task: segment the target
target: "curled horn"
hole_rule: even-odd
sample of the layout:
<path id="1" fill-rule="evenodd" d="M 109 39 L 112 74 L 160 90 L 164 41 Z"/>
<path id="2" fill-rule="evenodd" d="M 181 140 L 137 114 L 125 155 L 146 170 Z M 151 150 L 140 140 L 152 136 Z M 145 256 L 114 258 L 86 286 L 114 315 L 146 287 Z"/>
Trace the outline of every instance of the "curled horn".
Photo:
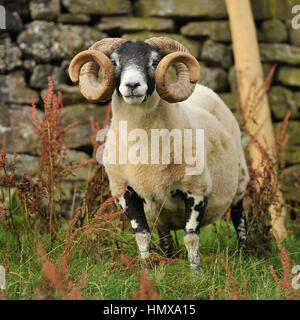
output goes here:
<path id="1" fill-rule="evenodd" d="M 183 101 L 187 99 L 193 92 L 200 75 L 200 67 L 198 62 L 189 52 L 185 47 L 175 40 L 165 37 L 155 37 L 147 40 L 145 42 L 154 47 L 164 56 L 158 65 L 156 71 L 156 89 L 161 98 L 171 103 Z M 169 67 L 174 64 L 177 75 L 177 82 L 170 84 L 167 78 L 167 74 Z"/>
<path id="2" fill-rule="evenodd" d="M 114 66 L 109 58 L 113 51 L 127 40 L 119 38 L 107 38 L 97 42 L 90 48 L 76 55 L 72 60 L 69 67 L 69 74 L 72 81 L 76 83 L 79 79 L 79 86 L 82 93 L 85 98 L 90 101 L 106 101 L 110 99 L 115 88 L 114 70 Z M 103 73 L 103 79 L 100 84 L 98 80 L 98 73 L 100 67 Z"/>

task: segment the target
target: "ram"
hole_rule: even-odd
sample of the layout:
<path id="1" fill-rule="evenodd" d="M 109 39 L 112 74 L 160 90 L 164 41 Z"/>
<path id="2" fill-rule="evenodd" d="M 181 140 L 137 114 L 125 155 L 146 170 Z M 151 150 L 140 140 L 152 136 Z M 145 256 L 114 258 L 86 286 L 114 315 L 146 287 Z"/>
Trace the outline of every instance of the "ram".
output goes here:
<path id="1" fill-rule="evenodd" d="M 143 41 L 133 42 L 118 38 L 104 39 L 94 44 L 91 48 L 76 55 L 70 65 L 69 72 L 71 80 L 79 83 L 82 94 L 90 101 L 106 101 L 112 98 L 112 118 L 105 146 L 105 159 L 112 159 L 108 156 L 113 146 L 117 156 L 111 161 L 105 161 L 105 167 L 109 180 L 112 195 L 120 195 L 116 201 L 125 211 L 134 231 L 141 258 L 148 257 L 150 249 L 151 228 L 157 227 L 162 251 L 169 257 L 173 256 L 171 230 L 184 229 L 184 242 L 187 249 L 190 264 L 192 268 L 201 269 L 199 253 L 199 237 L 200 227 L 213 223 L 231 206 L 231 216 L 237 235 L 240 249 L 247 250 L 246 241 L 247 225 L 243 205 L 243 198 L 249 179 L 246 163 L 241 143 L 240 131 L 237 122 L 229 109 L 218 96 L 210 89 L 197 83 L 200 73 L 199 64 L 186 48 L 176 41 L 166 37 L 157 37 Z M 153 154 L 152 144 L 143 149 L 141 144 L 126 138 L 118 132 L 120 123 L 126 123 L 126 129 L 133 133 L 142 130 L 150 137 L 154 130 L 158 130 L 164 137 L 164 132 L 175 133 L 182 133 L 181 138 L 172 134 L 173 139 L 170 143 L 170 163 L 160 162 L 152 164 Z M 200 165 L 198 169 L 193 168 L 199 159 L 194 157 L 194 165 L 183 156 L 179 157 L 178 146 L 189 144 L 194 154 L 197 149 L 196 132 L 199 128 L 203 130 L 204 136 Z M 123 149 L 132 155 L 132 151 L 150 150 L 149 154 L 141 160 L 131 164 L 126 157 L 117 157 Z M 178 80 L 174 83 L 168 80 L 168 71 L 171 66 L 175 67 Z M 165 147 L 162 143 L 159 147 L 159 159 L 163 158 Z M 99 84 L 98 73 L 100 66 L 103 73 L 103 80 Z M 189 139 L 182 139 L 187 130 L 193 131 Z"/>

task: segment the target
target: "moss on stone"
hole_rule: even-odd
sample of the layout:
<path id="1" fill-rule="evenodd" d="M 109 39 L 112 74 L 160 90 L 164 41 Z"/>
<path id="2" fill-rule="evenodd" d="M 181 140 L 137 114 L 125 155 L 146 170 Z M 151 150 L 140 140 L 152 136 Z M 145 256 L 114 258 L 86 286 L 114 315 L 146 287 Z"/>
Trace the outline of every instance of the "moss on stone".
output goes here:
<path id="1" fill-rule="evenodd" d="M 135 4 L 138 15 L 145 16 L 151 16 L 174 17 L 206 17 L 216 19 L 223 18 L 227 17 L 225 2 L 224 0 L 216 0 L 212 1 L 202 0 L 163 0 L 165 1 L 157 0 L 140 0 Z"/>
<path id="2" fill-rule="evenodd" d="M 230 42 L 231 40 L 231 36 L 229 23 L 228 19 L 224 21 L 208 21 L 194 22 L 190 22 L 181 28 L 181 33 L 186 36 L 195 37 L 199 37 L 206 36 L 210 38 L 211 40 L 225 42 Z"/>
<path id="3" fill-rule="evenodd" d="M 253 12 L 255 19 L 259 20 L 268 19 L 278 19 L 282 20 L 291 19 L 292 15 L 292 7 L 297 4 L 299 4 L 299 0 L 251 0 L 251 4 Z"/>
<path id="4" fill-rule="evenodd" d="M 130 14 L 132 10 L 131 3 L 129 0 L 88 0 L 90 1 L 82 0 L 63 0 L 63 5 L 72 13 L 79 13 L 95 15 L 100 15 L 98 14 L 107 15 L 111 15 Z"/>
<path id="5" fill-rule="evenodd" d="M 281 185 L 281 189 L 285 198 L 285 199 L 293 201 L 299 202 L 299 188 L 298 190 L 295 186 L 296 181 L 299 185 L 300 183 L 299 178 L 297 178 L 296 174 L 300 175 L 299 174 L 300 170 L 300 165 L 296 165 L 286 168 L 282 171 L 281 178 L 282 183 Z"/>
<path id="6" fill-rule="evenodd" d="M 293 86 L 300 87 L 300 71 L 299 67 L 294 67 L 282 66 L 284 67 L 279 67 L 279 70 L 277 74 L 276 80 L 280 83 L 287 86 Z"/>
<path id="7" fill-rule="evenodd" d="M 146 32 L 141 32 L 128 34 L 124 34 L 122 37 L 129 40 L 143 41 L 152 37 L 168 37 L 173 39 L 179 42 L 186 47 L 189 51 L 194 57 L 199 58 L 200 54 L 200 43 L 196 41 L 188 39 L 186 37 L 176 34 L 160 33 L 152 32 L 148 32 L 144 31 Z"/>
<path id="8" fill-rule="evenodd" d="M 155 18 L 147 17 L 143 18 L 139 17 L 130 17 L 103 17 L 97 27 L 98 30 L 103 31 L 116 30 L 122 33 L 124 32 L 141 31 L 173 31 L 175 27 L 173 19 L 159 18 Z"/>
<path id="9" fill-rule="evenodd" d="M 271 42 L 269 43 L 278 42 L 286 42 L 288 38 L 288 36 L 286 28 L 283 22 L 279 20 L 273 19 L 271 20 L 267 20 L 262 23 L 260 27 L 260 40 L 264 42 Z"/>
<path id="10" fill-rule="evenodd" d="M 286 88 L 279 86 L 273 86 L 269 92 L 269 99 L 272 115 L 275 120 L 283 120 L 288 111 L 290 111 L 291 115 L 290 119 L 297 119 L 298 115 L 298 109 L 292 91 Z"/>
<path id="11" fill-rule="evenodd" d="M 300 63 L 300 48 L 293 46 L 292 46 L 285 44 L 273 43 L 275 44 L 260 43 L 259 46 L 260 51 L 261 59 L 264 62 L 272 62 L 285 63 L 289 64 L 296 65 Z"/>

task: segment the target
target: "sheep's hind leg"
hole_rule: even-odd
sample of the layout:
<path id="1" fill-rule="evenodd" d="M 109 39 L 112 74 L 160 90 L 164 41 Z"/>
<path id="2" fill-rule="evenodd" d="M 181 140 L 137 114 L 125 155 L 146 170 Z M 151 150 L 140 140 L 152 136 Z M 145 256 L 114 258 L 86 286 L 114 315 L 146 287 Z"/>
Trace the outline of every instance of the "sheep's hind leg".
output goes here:
<path id="1" fill-rule="evenodd" d="M 146 218 L 143 204 L 144 200 L 138 196 L 136 192 L 129 186 L 128 186 L 124 195 L 124 206 L 128 208 L 125 211 L 126 216 L 128 217 L 131 223 L 136 239 L 137 244 L 140 254 L 141 258 L 146 258 L 149 256 L 150 244 L 150 237 L 151 239 L 150 230 Z"/>
<path id="2" fill-rule="evenodd" d="M 158 228 L 158 232 L 160 240 L 160 247 L 162 251 L 167 258 L 171 258 L 173 255 L 173 244 L 172 237 L 170 233 L 170 231 L 162 231 L 162 230 Z"/>
<path id="3" fill-rule="evenodd" d="M 232 204 L 231 207 L 231 218 L 235 228 L 237 234 L 238 240 L 239 249 L 244 250 L 242 251 L 246 253 L 248 251 L 247 246 L 246 239 L 247 241 L 247 224 L 246 217 L 243 206 L 243 198 L 236 203 L 237 204 Z"/>
<path id="4" fill-rule="evenodd" d="M 201 271 L 201 265 L 199 253 L 199 242 L 200 224 L 204 215 L 207 204 L 208 197 L 202 196 L 197 196 L 193 195 L 189 193 L 184 193 L 185 204 L 186 208 L 186 220 L 184 232 L 184 242 L 187 249 L 190 265 L 192 269 L 196 269 Z"/>

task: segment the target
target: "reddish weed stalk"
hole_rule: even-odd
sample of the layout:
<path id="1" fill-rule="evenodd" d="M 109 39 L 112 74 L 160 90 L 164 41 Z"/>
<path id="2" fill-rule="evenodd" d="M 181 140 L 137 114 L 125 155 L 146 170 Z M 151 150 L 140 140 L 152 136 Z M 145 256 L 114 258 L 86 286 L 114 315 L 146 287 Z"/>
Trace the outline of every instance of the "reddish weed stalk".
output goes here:
<path id="1" fill-rule="evenodd" d="M 149 271 L 146 267 L 143 271 L 143 275 L 141 277 L 139 274 L 136 267 L 131 263 L 130 259 L 126 257 L 123 253 L 120 253 L 120 255 L 121 259 L 126 266 L 134 273 L 139 284 L 139 289 L 134 291 L 129 298 L 131 300 L 156 300 L 158 296 L 158 294 L 155 288 L 154 288 L 152 280 L 150 280 L 148 276 Z"/>
<path id="2" fill-rule="evenodd" d="M 294 261 L 290 258 L 290 254 L 287 250 L 282 244 L 277 234 L 275 232 L 274 235 L 276 242 L 280 252 L 280 258 L 283 270 L 281 276 L 282 276 L 282 280 L 279 278 L 274 269 L 273 265 L 270 266 L 271 273 L 274 279 L 277 283 L 282 289 L 284 293 L 287 300 L 300 300 L 300 289 L 296 290 L 292 285 L 294 276 L 295 278 L 295 274 L 292 273 L 292 266 L 296 265 L 295 261 Z"/>
<path id="3" fill-rule="evenodd" d="M 69 275 L 68 265 L 70 256 L 65 254 L 61 254 L 55 265 L 51 262 L 50 262 L 41 244 L 38 244 L 38 252 L 40 256 L 42 264 L 42 271 L 44 276 L 47 280 L 47 285 L 40 286 L 40 287 L 37 291 L 39 299 L 51 299 L 55 298 L 62 299 L 78 300 L 82 300 L 82 295 L 81 291 L 85 283 L 86 276 L 84 272 L 81 276 L 81 279 L 79 285 L 76 285 Z"/>
<path id="4" fill-rule="evenodd" d="M 44 299 L 49 299 L 57 297 L 61 299 L 82 299 L 81 289 L 84 287 L 86 275 L 82 274 L 79 287 L 75 285 L 74 281 L 70 279 L 68 265 L 73 256 L 81 250 L 89 251 L 90 246 L 93 242 L 92 237 L 100 234 L 105 239 L 104 233 L 115 232 L 116 226 L 113 224 L 114 220 L 124 211 L 114 212 L 104 212 L 106 210 L 114 199 L 114 197 L 111 197 L 101 205 L 96 214 L 92 216 L 90 220 L 86 221 L 84 226 L 80 227 L 75 227 L 77 221 L 79 216 L 79 213 L 69 222 L 65 238 L 63 250 L 55 264 L 51 263 L 47 257 L 40 243 L 38 249 L 42 264 L 42 271 L 47 281 L 40 284 L 38 291 L 39 298 Z"/>
<path id="5" fill-rule="evenodd" d="M 40 155 L 40 164 L 38 176 L 39 179 L 38 184 L 40 190 L 43 193 L 47 203 L 47 218 L 49 221 L 49 227 L 50 239 L 54 241 L 58 228 L 57 205 L 61 204 L 60 194 L 62 194 L 61 185 L 61 180 L 68 175 L 74 170 L 82 165 L 73 168 L 65 165 L 65 156 L 64 152 L 66 148 L 65 139 L 66 133 L 72 128 L 78 124 L 78 122 L 72 124 L 64 128 L 60 126 L 60 121 L 63 107 L 61 94 L 59 91 L 58 95 L 54 94 L 53 89 L 53 82 L 49 76 L 48 81 L 49 88 L 47 97 L 43 95 L 42 96 L 44 107 L 44 117 L 39 120 L 36 109 L 36 105 L 32 102 L 32 120 L 27 117 L 21 112 L 20 113 L 24 119 L 32 125 L 34 133 L 39 137 L 41 149 L 37 150 Z"/>
<path id="6" fill-rule="evenodd" d="M 31 177 L 25 175 L 19 180 L 15 177 L 17 153 L 15 150 L 12 162 L 9 166 L 6 152 L 5 137 L 3 139 L 0 162 L 1 175 L 0 178 L 0 186 L 7 188 L 9 197 L 8 206 L 1 206 L 0 222 L 3 227 L 11 229 L 18 239 L 19 250 L 25 237 L 29 239 L 28 243 L 34 251 L 35 240 L 39 234 L 49 234 L 52 242 L 55 238 L 60 238 L 59 231 L 63 201 L 62 181 L 73 174 L 75 170 L 94 162 L 94 159 L 78 164 L 74 165 L 72 161 L 66 161 L 65 153 L 67 148 L 65 141 L 65 137 L 68 131 L 78 123 L 74 123 L 64 128 L 60 124 L 63 106 L 62 104 L 61 93 L 54 94 L 52 81 L 49 77 L 49 88 L 47 96 L 42 96 L 44 107 L 44 117 L 39 117 L 37 112 L 36 105 L 32 103 L 32 120 L 21 112 L 20 113 L 27 122 L 31 124 L 33 131 L 38 137 L 40 142 L 40 147 L 38 151 L 40 158 L 40 164 L 38 174 L 34 181 Z M 12 187 L 18 189 L 14 200 L 20 204 L 14 208 L 11 191 Z M 22 222 L 17 224 L 15 220 L 16 213 L 20 216 Z M 90 198 L 90 202 L 93 202 L 95 197 L 85 196 Z M 4 204 L 4 196 L 2 196 L 2 201 Z"/>
<path id="7" fill-rule="evenodd" d="M 240 289 L 238 284 L 235 278 L 232 274 L 228 266 L 222 258 L 221 262 L 224 268 L 225 269 L 231 283 L 225 282 L 225 288 L 229 291 L 229 295 L 226 294 L 221 288 L 217 287 L 218 292 L 220 293 L 225 300 L 249 300 L 249 296 L 247 288 L 247 281 L 245 277 L 243 277 L 243 282 Z"/>
<path id="8" fill-rule="evenodd" d="M 87 249 L 88 244 L 90 244 L 92 237 L 95 237 L 97 235 L 112 232 L 116 231 L 117 227 L 115 223 L 117 217 L 118 217 L 125 211 L 110 211 L 106 212 L 112 202 L 117 196 L 111 197 L 104 202 L 97 211 L 91 218 L 87 220 L 84 226 L 79 227 L 75 227 L 77 221 L 78 221 L 80 215 L 80 211 L 76 215 L 69 223 L 65 239 L 65 246 L 64 250 L 65 254 L 74 254 L 75 250 L 77 251 L 80 249 Z"/>

